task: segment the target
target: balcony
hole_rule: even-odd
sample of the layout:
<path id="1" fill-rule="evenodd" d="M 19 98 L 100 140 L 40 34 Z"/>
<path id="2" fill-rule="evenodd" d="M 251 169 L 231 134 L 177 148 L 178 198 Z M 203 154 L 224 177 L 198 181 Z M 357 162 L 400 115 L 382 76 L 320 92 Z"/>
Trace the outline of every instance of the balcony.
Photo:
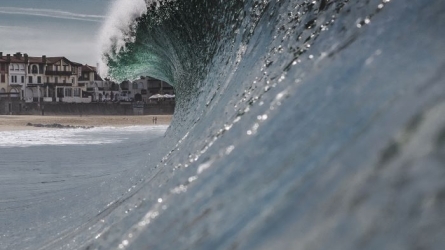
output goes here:
<path id="1" fill-rule="evenodd" d="M 18 98 L 20 97 L 20 93 L 0 93 L 0 98 Z"/>
<path id="2" fill-rule="evenodd" d="M 45 85 L 42 83 L 29 83 L 28 82 L 27 87 L 36 87 L 40 86 L 41 87 Z"/>
<path id="3" fill-rule="evenodd" d="M 10 86 L 15 87 L 20 87 L 24 86 L 24 83 L 16 83 L 13 82 L 9 83 Z"/>
<path id="4" fill-rule="evenodd" d="M 46 73 L 46 75 L 61 76 L 70 76 L 76 73 L 73 72 L 71 71 L 53 71 L 47 70 Z"/>
<path id="5" fill-rule="evenodd" d="M 49 82 L 45 82 L 44 84 L 45 88 L 46 86 L 50 87 L 61 86 L 70 86 L 71 88 L 72 84 L 73 83 L 61 83 Z"/>

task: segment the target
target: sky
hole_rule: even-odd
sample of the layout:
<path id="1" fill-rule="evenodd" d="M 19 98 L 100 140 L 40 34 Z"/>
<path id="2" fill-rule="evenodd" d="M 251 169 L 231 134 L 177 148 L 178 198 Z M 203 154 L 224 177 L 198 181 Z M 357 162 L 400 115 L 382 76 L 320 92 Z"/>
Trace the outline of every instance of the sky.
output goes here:
<path id="1" fill-rule="evenodd" d="M 0 0 L 0 51 L 4 54 L 13 54 L 17 52 L 27 53 L 30 56 L 64 56 L 73 61 L 84 64 L 95 65 L 98 61 L 99 54 L 98 49 L 98 36 L 99 34 L 113 0 Z"/>

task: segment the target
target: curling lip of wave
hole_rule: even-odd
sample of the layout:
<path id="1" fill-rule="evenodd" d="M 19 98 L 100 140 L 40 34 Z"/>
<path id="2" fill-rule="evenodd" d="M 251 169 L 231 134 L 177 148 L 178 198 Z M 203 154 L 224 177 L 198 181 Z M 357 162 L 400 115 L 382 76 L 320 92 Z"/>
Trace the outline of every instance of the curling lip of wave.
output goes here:
<path id="1" fill-rule="evenodd" d="M 105 16 L 95 15 L 91 15 L 75 13 L 65 11 L 48 9 L 23 8 L 9 7 L 0 7 L 0 13 L 7 14 L 28 15 L 33 16 L 37 16 L 62 19 L 78 20 L 83 21 L 98 22 L 102 22 Z"/>
<path id="2" fill-rule="evenodd" d="M 108 14 L 108 16 L 102 26 L 99 38 L 97 50 L 99 53 L 98 58 L 100 74 L 105 77 L 108 73 L 108 68 L 107 63 L 102 56 L 105 53 L 109 52 L 110 48 L 114 48 L 116 52 L 125 47 L 125 41 L 132 38 L 128 36 L 128 35 L 131 28 L 136 19 L 146 13 L 147 9 L 147 2 L 144 0 L 134 0 L 130 1 L 126 0 L 119 0 L 114 2 Z"/>

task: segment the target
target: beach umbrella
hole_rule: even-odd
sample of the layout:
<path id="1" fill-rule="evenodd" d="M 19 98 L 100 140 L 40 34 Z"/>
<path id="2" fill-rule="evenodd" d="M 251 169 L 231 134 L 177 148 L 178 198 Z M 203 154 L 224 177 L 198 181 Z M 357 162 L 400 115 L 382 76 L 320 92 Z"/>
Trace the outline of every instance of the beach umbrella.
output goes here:
<path id="1" fill-rule="evenodd" d="M 163 98 L 163 96 L 159 94 L 156 94 L 151 96 L 150 95 L 149 99 L 154 99 Z"/>

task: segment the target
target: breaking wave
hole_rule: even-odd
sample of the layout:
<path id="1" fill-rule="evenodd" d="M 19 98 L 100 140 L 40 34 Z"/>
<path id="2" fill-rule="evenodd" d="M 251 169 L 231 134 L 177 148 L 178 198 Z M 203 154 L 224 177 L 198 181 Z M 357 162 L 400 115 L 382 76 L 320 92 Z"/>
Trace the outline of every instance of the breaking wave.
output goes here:
<path id="1" fill-rule="evenodd" d="M 123 201 L 127 207 L 136 206 L 131 213 L 115 212 L 112 222 L 105 231 L 89 243 L 90 248 L 173 249 L 364 249 L 423 247 L 439 249 L 444 243 L 444 225 L 433 221 L 443 217 L 443 190 L 439 176 L 443 175 L 443 138 L 444 90 L 443 79 L 445 32 L 443 28 L 445 6 L 442 1 L 336 0 L 309 1 L 305 0 L 224 0 L 128 1 L 115 2 L 101 36 L 101 56 L 103 73 L 117 80 L 131 79 L 147 75 L 166 81 L 176 88 L 177 106 L 174 119 L 163 141 L 165 149 L 152 169 L 154 173 L 133 194 Z M 124 205 L 118 203 L 116 211 L 123 210 Z M 437 197 L 427 201 L 425 197 Z"/>

